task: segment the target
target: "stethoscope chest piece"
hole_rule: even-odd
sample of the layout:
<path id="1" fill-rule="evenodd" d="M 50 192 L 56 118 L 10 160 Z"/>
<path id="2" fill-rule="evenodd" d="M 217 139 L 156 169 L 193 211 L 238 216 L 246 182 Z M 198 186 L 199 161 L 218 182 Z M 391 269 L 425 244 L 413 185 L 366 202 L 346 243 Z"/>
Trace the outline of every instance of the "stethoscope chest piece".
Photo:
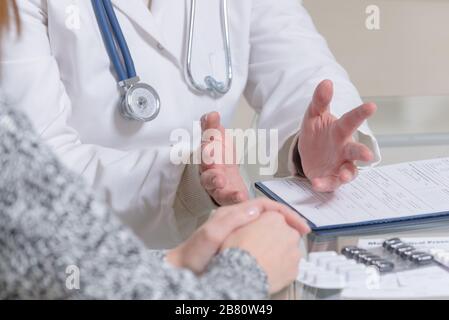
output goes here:
<path id="1" fill-rule="evenodd" d="M 122 103 L 121 110 L 122 115 L 128 119 L 132 120 L 148 122 L 153 120 L 159 115 L 161 104 L 160 99 L 158 94 L 154 88 L 147 84 L 138 82 L 133 84 L 124 86 L 125 90 L 125 95 Z"/>
<path id="2" fill-rule="evenodd" d="M 149 85 L 141 82 L 137 75 L 133 59 L 114 10 L 111 0 L 92 0 L 93 6 L 97 20 L 108 54 L 117 74 L 118 84 L 122 89 L 124 97 L 120 107 L 120 112 L 126 119 L 144 122 L 148 122 L 154 120 L 159 114 L 161 105 L 159 96 L 155 89 Z"/>

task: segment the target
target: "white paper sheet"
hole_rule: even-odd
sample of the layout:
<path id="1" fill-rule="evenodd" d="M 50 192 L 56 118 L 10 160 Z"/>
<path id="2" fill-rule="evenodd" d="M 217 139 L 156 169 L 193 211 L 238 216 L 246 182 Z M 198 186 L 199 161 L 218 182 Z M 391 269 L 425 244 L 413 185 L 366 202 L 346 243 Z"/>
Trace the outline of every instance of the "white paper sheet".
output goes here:
<path id="1" fill-rule="evenodd" d="M 334 193 L 323 194 L 314 192 L 311 188 L 310 183 L 304 179 L 294 178 L 264 182 L 263 184 L 318 227 L 322 227 L 349 224 L 363 223 L 372 221 L 392 219 L 446 212 L 449 212 L 449 158 L 443 158 L 388 166 L 371 169 L 361 172 L 359 177 L 352 183 L 344 186 Z"/>

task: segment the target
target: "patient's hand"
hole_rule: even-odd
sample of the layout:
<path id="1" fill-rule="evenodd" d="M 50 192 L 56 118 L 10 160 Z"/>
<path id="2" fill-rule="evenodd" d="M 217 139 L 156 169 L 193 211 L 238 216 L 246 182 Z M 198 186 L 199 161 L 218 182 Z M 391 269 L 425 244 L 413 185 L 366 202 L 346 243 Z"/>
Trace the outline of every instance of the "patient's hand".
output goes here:
<path id="1" fill-rule="evenodd" d="M 271 295 L 285 288 L 289 285 L 297 278 L 300 259 L 299 243 L 301 234 L 296 230 L 292 228 L 288 225 L 283 217 L 275 212 L 266 212 L 255 222 L 241 228 L 229 236 L 223 245 L 222 250 L 230 248 L 238 248 L 246 251 L 254 257 L 267 276 Z"/>
<path id="2" fill-rule="evenodd" d="M 233 142 L 225 138 L 225 129 L 220 122 L 220 116 L 216 111 L 203 116 L 201 121 L 203 136 L 201 150 L 202 152 L 200 172 L 201 176 L 201 184 L 213 199 L 220 205 L 230 205 L 239 203 L 249 199 L 249 195 L 248 190 L 240 173 L 239 166 L 235 158 L 235 150 Z M 217 149 L 222 153 L 218 154 Z"/>
<path id="3" fill-rule="evenodd" d="M 203 273 L 212 258 L 222 249 L 225 244 L 229 247 L 240 248 L 246 250 L 256 258 L 267 273 L 273 274 L 283 279 L 273 268 L 277 267 L 276 263 L 268 265 L 265 261 L 275 255 L 279 256 L 285 251 L 286 247 L 281 245 L 276 250 L 276 242 L 281 235 L 278 230 L 289 231 L 285 237 L 289 246 L 296 236 L 292 230 L 296 230 L 296 233 L 305 234 L 311 230 L 300 216 L 285 206 L 267 199 L 261 198 L 236 205 L 224 207 L 217 210 L 208 221 L 185 242 L 168 253 L 167 261 L 176 267 L 189 269 L 197 274 Z M 279 218 L 269 218 L 247 230 L 237 231 L 241 228 L 255 223 L 268 212 L 278 214 Z M 270 240 L 275 241 L 270 248 L 271 252 L 266 252 L 267 244 Z M 269 221 L 276 222 L 276 229 L 271 230 Z M 278 220 L 281 219 L 289 225 L 289 230 Z M 259 241 L 263 237 L 268 241 Z M 228 238 L 234 233 L 235 237 Z M 278 289 L 278 284 L 273 287 Z M 295 255 L 295 249 L 291 254 Z M 279 269 L 280 273 L 285 269 Z M 279 243 L 285 244 L 283 240 Z M 265 259 L 262 255 L 266 255 Z"/>

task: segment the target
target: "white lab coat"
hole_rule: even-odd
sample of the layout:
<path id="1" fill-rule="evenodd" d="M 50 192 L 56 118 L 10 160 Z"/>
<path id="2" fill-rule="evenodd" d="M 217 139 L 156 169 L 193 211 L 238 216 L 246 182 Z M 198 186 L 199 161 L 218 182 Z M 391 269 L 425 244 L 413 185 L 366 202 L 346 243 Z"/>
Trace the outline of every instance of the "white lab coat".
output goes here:
<path id="1" fill-rule="evenodd" d="M 189 89 L 184 77 L 185 43 L 190 0 L 153 0 L 151 13 L 142 0 L 112 0 L 135 62 L 137 71 L 142 80 L 157 89 L 162 102 L 161 113 L 155 121 L 143 124 L 122 119 L 117 110 L 122 97 L 89 0 L 18 0 L 22 22 L 22 34 L 19 40 L 11 34 L 7 37 L 1 56 L 1 84 L 6 102 L 27 113 L 42 137 L 71 169 L 82 174 L 89 184 L 102 195 L 123 220 L 152 248 L 164 248 L 172 246 L 181 240 L 179 226 L 176 222 L 173 205 L 181 178 L 185 168 L 171 163 L 169 157 L 172 143 L 169 138 L 173 129 L 182 128 L 192 131 L 192 121 L 198 121 L 203 114 L 215 110 L 220 112 L 225 125 L 229 124 L 243 92 L 253 108 L 260 114 L 259 128 L 278 128 L 281 146 L 296 133 L 317 83 L 326 78 L 334 81 L 336 91 L 331 110 L 337 117 L 363 103 L 345 72 L 337 63 L 328 48 L 325 41 L 317 32 L 308 14 L 297 0 L 243 0 L 229 1 L 230 28 L 234 77 L 232 89 L 226 96 L 218 99 L 196 94 Z M 222 80 L 225 74 L 224 55 L 219 16 L 220 0 L 198 0 L 193 67 L 195 76 L 200 80 L 210 74 Z M 378 147 L 366 123 L 360 130 L 359 138 L 371 148 L 379 159 Z M 202 192 L 200 186 L 192 186 L 197 192 Z"/>

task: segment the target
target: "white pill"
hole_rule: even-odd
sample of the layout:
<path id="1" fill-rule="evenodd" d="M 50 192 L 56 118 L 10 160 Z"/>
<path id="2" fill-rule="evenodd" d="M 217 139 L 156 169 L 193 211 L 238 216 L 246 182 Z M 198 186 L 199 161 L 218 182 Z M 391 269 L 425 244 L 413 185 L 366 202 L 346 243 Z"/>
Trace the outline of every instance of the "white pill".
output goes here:
<path id="1" fill-rule="evenodd" d="M 312 282 L 316 279 L 315 278 L 318 273 L 319 272 L 315 269 L 311 269 L 304 272 L 304 281 L 308 282 Z"/>
<path id="2" fill-rule="evenodd" d="M 298 274 L 297 280 L 300 281 L 304 281 L 306 278 L 306 273 L 304 271 L 300 270 Z"/>
<path id="3" fill-rule="evenodd" d="M 317 259 L 324 257 L 333 257 L 337 256 L 337 253 L 333 251 L 326 251 L 324 252 L 313 252 L 309 254 L 308 258 L 309 262 L 314 263 L 318 260 Z"/>
<path id="4" fill-rule="evenodd" d="M 342 256 L 337 256 L 339 257 L 335 257 L 335 259 L 331 260 L 326 262 L 326 267 L 329 267 L 327 266 L 340 263 L 344 263 L 349 260 L 346 257 Z"/>
<path id="5" fill-rule="evenodd" d="M 348 271 L 363 268 L 363 266 L 359 265 L 354 262 L 352 263 L 350 262 L 346 264 L 338 267 L 336 269 L 337 273 L 344 274 Z"/>
<path id="6" fill-rule="evenodd" d="M 314 267 L 314 265 L 310 263 L 303 259 L 302 259 L 299 265 L 299 269 L 302 270 L 306 270 L 312 268 L 310 267 Z"/>
<path id="7" fill-rule="evenodd" d="M 326 268 L 328 264 L 332 264 L 341 261 L 343 261 L 345 258 L 341 256 L 324 256 L 326 257 L 321 257 L 317 259 L 316 264 L 321 267 Z"/>
<path id="8" fill-rule="evenodd" d="M 333 273 L 322 273 L 316 275 L 314 280 L 313 282 L 315 286 L 331 288 L 334 287 L 340 287 L 345 284 L 344 283 L 344 279 L 345 278 L 340 275 Z"/>
<path id="9" fill-rule="evenodd" d="M 368 276 L 368 275 L 365 269 L 352 269 L 354 270 L 350 270 L 346 271 L 346 280 L 349 282 L 355 282 L 364 281 Z"/>
<path id="10" fill-rule="evenodd" d="M 334 263 L 328 263 L 328 265 L 326 267 L 327 270 L 337 272 L 340 268 L 344 268 L 346 266 L 352 266 L 356 264 L 356 262 L 352 260 L 348 260 L 346 259 L 342 261 L 338 261 Z"/>

